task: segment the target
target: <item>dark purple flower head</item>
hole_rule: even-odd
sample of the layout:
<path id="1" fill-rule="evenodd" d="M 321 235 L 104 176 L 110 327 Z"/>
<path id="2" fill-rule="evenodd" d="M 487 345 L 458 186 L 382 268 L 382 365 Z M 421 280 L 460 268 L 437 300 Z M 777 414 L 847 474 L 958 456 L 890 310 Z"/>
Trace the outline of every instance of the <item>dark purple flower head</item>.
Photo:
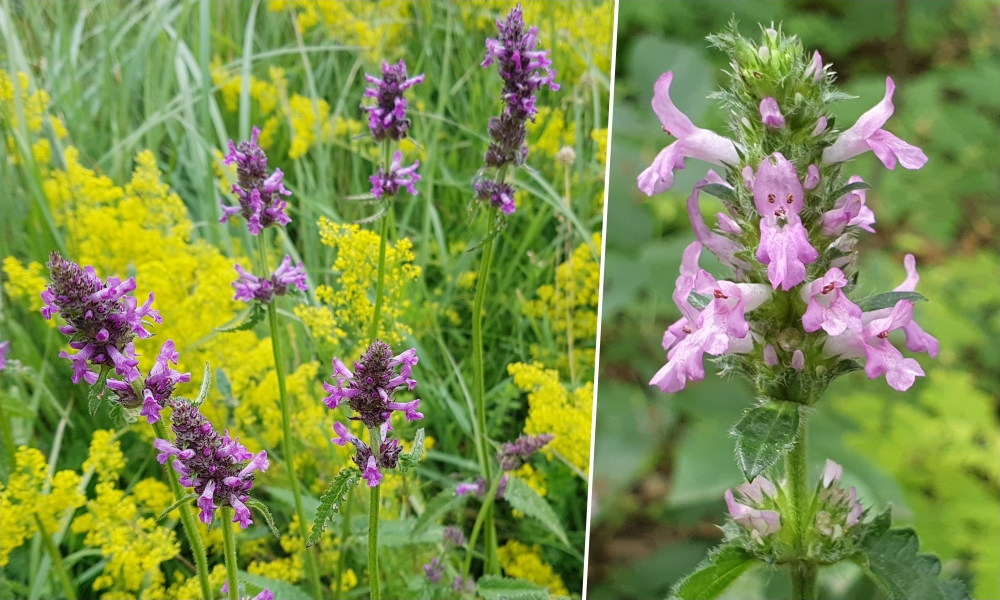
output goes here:
<path id="1" fill-rule="evenodd" d="M 444 568 L 440 563 L 440 557 L 434 557 L 430 562 L 423 565 L 423 569 L 427 580 L 431 583 L 439 583 L 444 573 Z"/>
<path id="2" fill-rule="evenodd" d="M 154 364 L 141 385 L 141 392 L 137 392 L 135 387 L 128 382 L 108 377 L 107 386 L 117 397 L 119 402 L 126 407 L 135 407 L 141 403 L 143 407 L 140 414 L 146 417 L 150 424 L 156 423 L 160 418 L 160 411 L 172 396 L 176 384 L 190 381 L 191 373 L 180 373 L 170 368 L 169 363 L 177 364 L 179 357 L 172 340 L 167 340 L 163 344 Z"/>
<path id="3" fill-rule="evenodd" d="M 380 443 L 378 456 L 374 454 L 370 446 L 352 434 L 346 426 L 338 421 L 334 423 L 333 427 L 337 437 L 330 439 L 333 443 L 339 446 L 344 446 L 348 443 L 354 444 L 357 454 L 352 458 L 371 488 L 380 484 L 382 477 L 381 469 L 393 469 L 398 465 L 400 453 L 402 449 L 397 439 L 388 439 L 388 422 L 383 423 L 379 430 Z"/>
<path id="4" fill-rule="evenodd" d="M 527 435 L 522 435 L 513 442 L 505 442 L 497 455 L 501 468 L 505 471 L 511 471 L 516 469 L 522 465 L 529 457 L 554 439 L 553 434 L 542 434 L 537 436 Z"/>
<path id="5" fill-rule="evenodd" d="M 239 214 L 246 220 L 250 234 L 257 235 L 266 227 L 276 224 L 284 226 L 291 221 L 285 211 L 287 203 L 280 197 L 292 194 L 282 184 L 283 172 L 277 168 L 269 175 L 267 168 L 267 156 L 258 144 L 260 129 L 253 126 L 250 140 L 235 144 L 231 139 L 228 143 L 229 151 L 223 161 L 224 166 L 236 162 L 238 181 L 232 188 L 238 199 L 238 205 L 233 206 L 221 205 L 223 214 L 219 222 L 224 222 L 231 216 Z"/>
<path id="6" fill-rule="evenodd" d="M 403 91 L 416 84 L 424 81 L 423 73 L 409 79 L 404 61 L 400 60 L 397 64 L 382 63 L 382 79 L 366 74 L 365 79 L 372 87 L 365 88 L 364 97 L 376 99 L 376 105 L 361 107 L 369 113 L 369 126 L 373 137 L 377 142 L 387 138 L 396 141 L 407 137 L 410 121 L 406 116 L 407 102 L 403 95 Z"/>
<path id="7" fill-rule="evenodd" d="M 381 166 L 376 174 L 369 177 L 372 186 L 371 193 L 376 198 L 380 198 L 384 195 L 395 196 L 401 187 L 413 196 L 419 194 L 414 185 L 420 181 L 420 175 L 416 172 L 420 165 L 419 160 L 408 166 L 402 166 L 402 153 L 397 150 L 394 154 L 387 174 Z"/>
<path id="8" fill-rule="evenodd" d="M 164 439 L 156 439 L 153 446 L 161 452 L 156 458 L 161 464 L 165 464 L 169 456 L 174 456 L 173 467 L 180 475 L 179 481 L 182 485 L 193 488 L 200 496 L 197 502 L 200 509 L 200 518 L 203 523 L 210 524 L 218 507 L 228 505 L 235 510 L 234 522 L 238 522 L 243 529 L 252 523 L 250 510 L 245 503 L 249 498 L 248 493 L 253 485 L 255 471 L 265 471 L 270 465 L 265 451 L 261 451 L 255 455 L 226 432 L 220 435 L 194 404 L 172 399 L 169 403 L 173 409 L 172 428 L 176 436 L 175 445 Z"/>
<path id="9" fill-rule="evenodd" d="M 358 418 L 369 428 L 376 428 L 387 422 L 392 411 L 404 411 L 407 421 L 420 419 L 424 416 L 418 410 L 420 399 L 402 403 L 393 401 L 393 394 L 400 389 L 414 390 L 417 382 L 410 377 L 412 368 L 418 361 L 414 347 L 394 357 L 387 343 L 375 339 L 360 360 L 354 363 L 354 372 L 350 371 L 339 358 L 333 358 L 335 384 L 324 383 L 324 389 L 329 394 L 323 401 L 330 409 L 336 409 L 344 400 L 358 414 Z"/>
<path id="10" fill-rule="evenodd" d="M 232 284 L 236 291 L 234 299 L 249 302 L 257 301 L 265 304 L 269 302 L 276 296 L 286 295 L 290 286 L 294 286 L 301 291 L 307 290 L 306 274 L 302 263 L 293 266 L 290 256 L 286 255 L 279 266 L 269 278 L 259 278 L 243 269 L 239 264 L 233 265 L 240 278 Z"/>
<path id="11" fill-rule="evenodd" d="M 548 51 L 536 50 L 537 40 L 537 27 L 525 28 L 522 11 L 519 5 L 510 11 L 505 21 L 497 21 L 498 39 L 489 38 L 486 43 L 486 56 L 481 66 L 486 67 L 496 61 L 504 86 L 501 94 L 506 106 L 501 116 L 492 118 L 488 127 L 491 142 L 485 157 L 486 165 L 493 167 L 499 167 L 507 164 L 522 165 L 526 159 L 528 152 L 525 140 L 527 120 L 533 119 L 537 111 L 535 104 L 535 93 L 545 85 L 554 92 L 559 89 Z"/>
<path id="12" fill-rule="evenodd" d="M 462 546 L 466 544 L 467 540 L 462 530 L 454 526 L 446 526 L 443 530 L 443 539 L 448 542 L 456 546 Z"/>
<path id="13" fill-rule="evenodd" d="M 78 383 L 81 379 L 92 385 L 98 380 L 98 374 L 87 365 L 112 365 L 117 374 L 128 383 L 140 377 L 133 344 L 134 337 L 147 338 L 153 335 L 146 328 L 145 318 L 158 323 L 162 320 L 158 312 L 152 309 L 153 293 L 149 294 L 147 301 L 140 306 L 136 298 L 127 295 L 136 289 L 135 279 L 130 278 L 123 282 L 118 277 L 109 277 L 104 283 L 91 266 L 82 267 L 53 251 L 47 264 L 50 270 L 50 285 L 40 294 L 45 304 L 41 311 L 46 320 L 58 312 L 68 324 L 58 328 L 63 334 L 71 336 L 70 347 L 79 352 L 71 355 L 63 350 L 58 356 L 70 359 L 73 365 L 72 383 Z"/>
<path id="14" fill-rule="evenodd" d="M 477 177 L 472 184 L 479 200 L 487 200 L 494 206 L 500 209 L 504 214 L 509 215 L 513 213 L 516 207 L 514 198 L 515 190 L 510 184 L 500 182 L 484 177 Z"/>

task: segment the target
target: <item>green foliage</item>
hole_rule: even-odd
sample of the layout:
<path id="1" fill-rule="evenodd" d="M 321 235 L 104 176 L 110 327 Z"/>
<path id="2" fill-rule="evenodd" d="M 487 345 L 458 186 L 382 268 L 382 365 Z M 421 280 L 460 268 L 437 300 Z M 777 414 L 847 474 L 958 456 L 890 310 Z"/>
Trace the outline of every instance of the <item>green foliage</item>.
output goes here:
<path id="1" fill-rule="evenodd" d="M 923 300 L 927 298 L 917 292 L 887 292 L 858 300 L 856 304 L 865 312 L 894 307 L 899 300 L 908 300 L 913 302 Z"/>
<path id="2" fill-rule="evenodd" d="M 768 402 L 749 410 L 739 422 L 733 427 L 732 434 L 736 439 L 736 459 L 747 480 L 751 481 L 782 458 L 793 446 L 798 432 L 800 416 L 798 404 L 789 402 Z"/>
<path id="3" fill-rule="evenodd" d="M 681 600 L 709 599 L 716 598 L 723 592 L 745 572 L 757 562 L 753 555 L 743 548 L 732 545 L 722 545 L 714 549 L 696 569 L 677 584 L 672 592 L 671 596 Z"/>
<path id="4" fill-rule="evenodd" d="M 349 467 L 343 469 L 335 476 L 327 490 L 320 497 L 320 502 L 313 520 L 313 527 L 305 546 L 310 547 L 316 543 L 322 535 L 335 513 L 339 512 L 350 491 L 356 486 L 361 477 L 361 473 L 357 468 Z"/>
<path id="5" fill-rule="evenodd" d="M 569 542 L 559 517 L 547 502 L 536 491 L 516 477 L 511 476 L 508 481 L 504 497 L 514 509 L 519 511 L 538 520 L 565 545 L 569 547 Z"/>
<path id="6" fill-rule="evenodd" d="M 930 600 L 964 600 L 970 597 L 961 582 L 943 580 L 939 577 L 941 569 L 940 561 L 936 556 L 918 554 L 919 544 L 916 532 L 911 528 L 891 529 L 891 512 L 887 510 L 867 525 L 862 540 L 862 554 L 854 559 L 887 593 L 891 600 L 908 600 L 914 598 Z"/>
<path id="7" fill-rule="evenodd" d="M 547 600 L 549 595 L 546 589 L 527 581 L 507 577 L 489 576 L 483 576 L 477 582 L 477 592 L 486 600 Z"/>

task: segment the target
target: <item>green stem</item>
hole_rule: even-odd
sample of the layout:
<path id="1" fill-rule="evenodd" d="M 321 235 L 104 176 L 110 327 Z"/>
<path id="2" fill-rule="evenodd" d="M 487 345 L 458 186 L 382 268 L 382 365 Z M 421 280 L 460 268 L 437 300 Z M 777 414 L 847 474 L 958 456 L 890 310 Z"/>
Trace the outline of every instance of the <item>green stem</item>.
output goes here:
<path id="1" fill-rule="evenodd" d="M 352 509 L 353 507 L 352 496 L 348 495 L 342 515 L 342 523 L 340 539 L 340 549 L 338 553 L 337 567 L 337 571 L 335 579 L 335 600 L 340 600 L 343 593 L 343 574 L 346 567 L 347 551 L 348 547 L 347 540 L 350 534 L 350 526 Z"/>
<path id="2" fill-rule="evenodd" d="M 292 449 L 292 437 L 290 419 L 290 407 L 288 399 L 278 327 L 278 317 L 275 303 L 273 300 L 267 304 L 268 317 L 275 370 L 278 383 L 282 430 L 282 452 L 288 474 L 299 524 L 299 532 L 303 540 L 309 538 L 308 521 L 303 506 L 297 473 L 294 464 Z M 313 590 L 314 598 L 323 599 L 323 591 L 315 555 L 315 548 L 307 548 L 304 553 L 306 570 Z M 267 256 L 262 235 L 258 235 L 258 249 L 262 271 L 265 275 L 269 272 Z"/>
<path id="3" fill-rule="evenodd" d="M 809 526 L 807 522 L 809 513 L 807 453 L 807 415 L 800 409 L 800 421 L 798 434 L 794 446 L 786 456 L 786 476 L 788 481 L 790 498 L 790 519 L 795 535 L 796 554 L 800 559 L 791 563 L 792 589 L 792 600 L 815 600 L 817 596 L 817 566 L 807 555 L 806 539 Z"/>
<path id="4" fill-rule="evenodd" d="M 494 501 L 501 482 L 503 478 L 503 472 L 500 471 L 492 482 L 475 521 L 468 540 L 466 557 L 463 569 L 463 580 L 468 580 L 471 565 L 472 555 L 480 530 L 484 523 L 487 514 L 491 513 Z"/>
<path id="5" fill-rule="evenodd" d="M 228 600 L 238 600 L 239 596 L 237 572 L 237 561 L 234 530 L 232 521 L 233 513 L 233 509 L 229 507 L 222 507 L 220 513 L 222 523 L 225 565 L 228 585 Z"/>
<path id="6" fill-rule="evenodd" d="M 381 219 L 380 242 L 378 260 L 376 293 L 373 317 L 369 330 L 369 338 L 374 341 L 378 335 L 381 310 L 383 302 L 384 285 L 385 263 L 389 222 L 389 214 L 384 214 Z M 391 205 L 387 204 L 386 211 L 390 210 Z"/>
<path id="7" fill-rule="evenodd" d="M 482 331 L 483 307 L 492 260 L 494 245 L 494 233 L 492 229 L 492 222 L 488 220 L 488 230 L 482 245 L 483 249 L 472 313 L 472 340 L 473 350 L 475 418 L 477 424 L 476 439 L 477 455 L 482 476 L 487 481 L 492 481 L 492 465 L 490 460 L 486 420 L 484 350 Z M 485 555 L 485 574 L 499 574 L 499 563 L 497 557 L 497 542 L 492 503 L 487 503 L 485 511 L 485 527 L 484 540 L 486 548 Z"/>
<path id="8" fill-rule="evenodd" d="M 34 518 L 44 544 L 50 556 L 53 568 L 63 588 L 68 600 L 76 600 L 77 596 L 76 591 L 63 562 L 59 549 L 52 539 L 38 515 L 34 513 Z"/>
<path id="9" fill-rule="evenodd" d="M 184 502 L 178 506 L 183 528 L 196 564 L 202 597 L 206 600 L 212 600 L 214 596 L 210 582 L 205 548 L 192 513 L 190 503 Z M 166 465 L 167 479 L 175 500 L 180 501 L 185 495 L 177 479 L 178 475 L 172 467 L 174 457 L 170 456 Z M 154 434 L 161 439 L 169 440 L 165 423 L 162 419 L 153 424 Z"/>
<path id="10" fill-rule="evenodd" d="M 380 600 L 380 594 L 378 564 L 378 542 L 379 514 L 380 504 L 379 500 L 380 492 L 380 486 L 378 485 L 370 488 L 369 532 L 368 541 L 368 565 L 370 584 L 370 596 L 371 600 Z"/>

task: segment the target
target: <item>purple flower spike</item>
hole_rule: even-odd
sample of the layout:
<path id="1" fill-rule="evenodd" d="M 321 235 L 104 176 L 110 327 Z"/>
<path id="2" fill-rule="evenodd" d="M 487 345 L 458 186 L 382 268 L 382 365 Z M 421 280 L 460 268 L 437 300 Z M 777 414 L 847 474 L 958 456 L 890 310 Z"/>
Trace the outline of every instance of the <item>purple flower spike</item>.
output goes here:
<path id="1" fill-rule="evenodd" d="M 419 193 L 414 186 L 420 179 L 420 175 L 416 172 L 420 164 L 417 160 L 411 165 L 402 167 L 402 153 L 397 149 L 393 157 L 387 174 L 381 166 L 377 173 L 369 177 L 372 186 L 371 193 L 376 199 L 385 196 L 395 196 L 400 188 L 404 189 L 410 194 L 415 196 Z"/>
<path id="2" fill-rule="evenodd" d="M 805 265 L 814 262 L 819 255 L 809 242 L 808 233 L 798 215 L 804 204 L 804 191 L 793 165 L 780 153 L 774 153 L 771 157 L 765 158 L 759 166 L 753 185 L 754 204 L 762 217 L 760 223 L 761 236 L 756 255 L 757 259 L 768 266 L 768 277 L 774 290 L 780 287 L 786 291 L 802 282 L 806 274 Z"/>
<path id="3" fill-rule="evenodd" d="M 221 436 L 195 406 L 187 402 L 171 399 L 169 403 L 173 409 L 172 428 L 176 436 L 176 445 L 162 439 L 154 439 L 154 447 L 162 452 L 156 458 L 164 464 L 169 456 L 174 456 L 173 467 L 181 476 L 179 481 L 199 495 L 200 520 L 208 525 L 214 518 L 216 509 L 222 506 L 231 506 L 235 512 L 234 522 L 245 528 L 252 523 L 250 511 L 246 504 L 256 471 L 264 472 L 270 465 L 265 451 L 261 451 L 255 456 L 227 432 Z"/>
<path id="4" fill-rule="evenodd" d="M 364 79 L 372 86 L 365 89 L 364 97 L 376 99 L 376 105 L 361 107 L 369 114 L 369 128 L 375 141 L 381 141 L 387 138 L 396 141 L 406 138 L 410 123 L 406 115 L 407 101 L 402 95 L 406 89 L 424 81 L 424 74 L 409 78 L 407 71 L 407 67 L 402 59 L 397 64 L 382 63 L 382 79 L 366 74 Z"/>
<path id="5" fill-rule="evenodd" d="M 887 77 L 885 97 L 871 109 L 863 114 L 854 125 L 839 135 L 833 144 L 823 151 L 823 161 L 829 164 L 842 162 L 871 150 L 888 169 L 894 169 L 897 161 L 906 169 L 920 169 L 927 161 L 927 157 L 920 148 L 910 145 L 882 128 L 894 111 L 892 100 L 895 87 L 892 77 Z"/>
<path id="6" fill-rule="evenodd" d="M 334 359 L 334 384 L 323 383 L 325 389 L 329 395 L 323 401 L 329 408 L 336 408 L 344 399 L 368 428 L 376 428 L 387 422 L 392 411 L 399 410 L 406 412 L 409 420 L 423 417 L 415 410 L 420 400 L 404 403 L 397 403 L 392 400 L 393 394 L 400 389 L 412 390 L 417 382 L 408 377 L 410 368 L 417 360 L 415 353 L 408 351 L 399 356 L 406 356 L 405 360 L 393 356 L 391 348 L 381 340 L 375 340 L 359 361 L 355 363 L 353 373 L 345 367 L 341 361 Z"/>
<path id="7" fill-rule="evenodd" d="M 279 266 L 269 278 L 259 278 L 243 269 L 239 264 L 233 265 L 240 277 L 232 285 L 236 291 L 234 299 L 246 302 L 260 302 L 265 304 L 270 302 L 277 296 L 285 295 L 292 286 L 304 292 L 307 288 L 307 278 L 303 263 L 293 265 L 291 257 L 286 255 Z"/>
<path id="8" fill-rule="evenodd" d="M 107 386 L 116 396 L 118 400 L 123 406 L 131 408 L 137 406 L 141 402 L 143 407 L 140 414 L 145 417 L 150 424 L 156 423 L 160 418 L 160 411 L 170 399 L 177 384 L 190 381 L 191 377 L 190 373 L 180 373 L 169 367 L 170 362 L 176 365 L 179 359 L 173 340 L 167 340 L 162 345 L 153 367 L 144 380 L 141 387 L 141 399 L 136 395 L 136 390 L 130 382 L 111 378 L 107 378 Z"/>
<path id="9" fill-rule="evenodd" d="M 480 177 L 475 180 L 473 184 L 478 199 L 488 201 L 495 207 L 499 208 L 504 214 L 509 215 L 513 213 L 516 208 L 514 198 L 515 189 L 509 184 L 497 182 L 491 179 Z"/>
<path id="10" fill-rule="evenodd" d="M 423 571 L 424 569 L 426 579 L 431 583 L 438 583 L 440 582 L 444 572 L 444 568 L 440 563 L 440 557 L 434 557 L 430 562 L 423 565 Z"/>
<path id="11" fill-rule="evenodd" d="M 669 70 L 659 78 L 654 87 L 653 109 L 659 118 L 665 131 L 679 139 L 659 153 L 651 165 L 638 176 L 638 188 L 649 196 L 669 190 L 674 184 L 674 170 L 684 168 L 684 158 L 694 158 L 722 166 L 740 164 L 735 144 L 730 140 L 708 130 L 695 127 L 688 117 L 677 109 L 670 98 L 669 90 L 673 75 Z"/>
<path id="12" fill-rule="evenodd" d="M 848 329 L 859 332 L 862 327 L 861 317 L 863 312 L 841 290 L 849 282 L 840 268 L 831 268 L 822 278 L 811 282 L 802 288 L 802 297 L 808 304 L 807 309 L 802 318 L 803 328 L 806 332 L 814 332 L 821 328 L 832 336 L 839 335 Z"/>
<path id="13" fill-rule="evenodd" d="M 502 470 L 507 471 L 511 471 L 516 469 L 522 465 L 531 455 L 535 453 L 554 439 L 553 434 L 542 434 L 537 436 L 529 435 L 521 435 L 513 442 L 505 442 L 497 455 L 498 460 Z"/>
<path id="14" fill-rule="evenodd" d="M 785 127 L 785 120 L 780 111 L 777 101 L 772 97 L 766 97 L 761 102 L 759 106 L 759 110 L 762 122 L 768 129 L 778 129 Z"/>
<path id="15" fill-rule="evenodd" d="M 258 144 L 260 129 L 253 126 L 250 140 L 235 144 L 231 139 L 228 143 L 229 151 L 223 161 L 224 166 L 236 162 L 238 179 L 231 189 L 238 199 L 238 205 L 232 206 L 222 205 L 223 216 L 218 221 L 223 224 L 230 216 L 239 214 L 246 220 L 249 232 L 257 236 L 265 227 L 276 225 L 284 226 L 292 221 L 285 212 L 287 204 L 281 197 L 292 194 L 282 184 L 283 174 L 280 169 L 276 169 L 270 175 L 267 171 L 267 156 Z"/>
<path id="16" fill-rule="evenodd" d="M 69 347 L 77 351 L 74 355 L 63 351 L 58 356 L 70 359 L 73 368 L 72 383 L 83 380 L 90 384 L 95 384 L 100 374 L 90 367 L 96 365 L 113 366 L 116 373 L 128 384 L 140 377 L 133 343 L 134 337 L 147 338 L 152 335 L 146 328 L 147 319 L 157 323 L 162 321 L 159 313 L 151 308 L 153 294 L 140 306 L 134 297 L 127 295 L 136 289 L 133 277 L 123 281 L 116 277 L 108 277 L 106 282 L 101 280 L 92 266 L 82 267 L 53 252 L 47 265 L 50 270 L 50 285 L 40 294 L 45 304 L 41 311 L 46 320 L 58 312 L 68 324 L 59 328 L 62 333 L 72 337 Z"/>
<path id="17" fill-rule="evenodd" d="M 375 487 L 381 483 L 382 475 L 378 468 L 376 459 L 373 455 L 369 455 L 366 465 L 362 473 L 362 477 L 366 479 L 369 487 Z"/>

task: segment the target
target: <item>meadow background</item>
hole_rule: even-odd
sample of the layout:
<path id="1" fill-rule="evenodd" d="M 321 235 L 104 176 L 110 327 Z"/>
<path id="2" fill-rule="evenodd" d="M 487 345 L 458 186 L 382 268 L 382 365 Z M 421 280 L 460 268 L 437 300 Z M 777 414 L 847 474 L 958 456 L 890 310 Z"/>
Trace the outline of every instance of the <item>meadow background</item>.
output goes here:
<path id="1" fill-rule="evenodd" d="M 647 385 L 665 359 L 660 343 L 663 330 L 679 317 L 671 297 L 682 250 L 694 238 L 683 205 L 688 192 L 706 170 L 704 164 L 690 159 L 670 192 L 648 199 L 636 188 L 636 176 L 669 141 L 649 106 L 654 80 L 666 70 L 674 70 L 673 101 L 698 125 L 724 133 L 727 117 L 707 96 L 720 84 L 726 59 L 703 39 L 736 17 L 745 36 L 760 36 L 759 24 L 779 24 L 832 64 L 841 89 L 859 98 L 837 104 L 838 123 L 850 123 L 882 97 L 886 74 L 897 82 L 896 111 L 886 128 L 925 151 L 930 161 L 920 171 L 885 171 L 871 153 L 856 159 L 851 168 L 873 186 L 867 200 L 877 216 L 876 234 L 860 237 L 862 291 L 875 291 L 903 280 L 902 255 L 915 253 L 921 278 L 918 290 L 930 300 L 916 307 L 919 323 L 942 342 L 938 359 L 920 359 L 927 375 L 903 395 L 858 373 L 837 380 L 819 404 L 808 443 L 813 479 L 828 456 L 843 464 L 846 485 L 857 485 L 863 501 L 879 510 L 891 503 L 897 523 L 916 526 L 923 551 L 940 555 L 946 573 L 966 579 L 974 598 L 1000 598 L 1000 349 L 996 342 L 1000 333 L 1000 185 L 998 139 L 1000 128 L 1000 6 L 986 1 L 810 2 L 771 0 L 756 2 L 624 2 L 620 3 L 608 211 L 594 472 L 594 502 L 588 593 L 591 600 L 665 597 L 673 583 L 693 568 L 721 538 L 724 490 L 741 482 L 728 432 L 754 395 L 745 383 L 712 375 L 671 396 Z M 726 598 L 788 597 L 786 572 L 761 569 L 747 574 Z M 824 598 L 877 598 L 879 593 L 850 569 L 821 571 Z M 707 219 L 721 208 L 703 195 L 701 205 Z"/>
<path id="2" fill-rule="evenodd" d="M 176 394 L 194 397 L 207 361 L 215 383 L 204 409 L 218 429 L 227 428 L 253 450 L 267 449 L 273 465 L 253 489 L 274 513 L 282 538 L 276 540 L 260 522 L 238 535 L 241 579 L 290 599 L 306 597 L 301 546 L 280 458 L 281 431 L 270 341 L 264 328 L 221 334 L 245 309 L 233 299 L 234 261 L 245 265 L 254 245 L 242 222 L 218 223 L 220 197 L 229 200 L 235 169 L 220 165 L 227 140 L 245 140 L 256 124 L 271 167 L 284 170 L 292 220 L 274 250 L 305 262 L 310 291 L 279 299 L 296 449 L 294 455 L 311 515 L 325 483 L 350 460 L 351 451 L 330 445 L 333 420 L 345 417 L 320 403 L 333 355 L 350 364 L 368 345 L 379 225 L 365 196 L 380 156 L 360 107 L 365 73 L 379 74 L 381 60 L 406 59 L 411 76 L 423 72 L 427 79 L 407 92 L 412 123 L 404 154 L 421 162 L 418 197 L 400 196 L 390 209 L 390 241 L 382 337 L 398 351 L 414 345 L 421 359 L 415 369 L 428 451 L 417 471 L 389 473 L 383 485 L 382 565 L 384 597 L 447 597 L 462 552 L 445 544 L 443 526 L 470 530 L 480 502 L 454 495 L 455 484 L 477 476 L 472 430 L 470 314 L 487 211 L 472 209 L 471 183 L 487 145 L 486 121 L 502 109 L 497 69 L 481 69 L 485 43 L 514 2 L 36 2 L 0 0 L 0 177 L 5 187 L 0 206 L 0 339 L 11 342 L 7 365 L 0 375 L 0 478 L 3 527 L 23 528 L 0 545 L 0 597 L 40 598 L 60 595 L 34 518 L 48 525 L 80 597 L 195 598 L 197 587 L 175 515 L 154 520 L 172 502 L 145 423 L 118 428 L 103 409 L 93 418 L 87 413 L 85 386 L 71 386 L 69 362 L 56 357 L 67 341 L 39 312 L 50 250 L 95 267 L 99 275 L 135 276 L 138 298 L 154 291 L 163 320 L 153 339 L 136 344 L 144 373 L 163 339 L 176 341 L 181 369 L 194 375 Z M 614 3 L 590 1 L 550 4 L 524 1 L 525 21 L 540 28 L 540 48 L 549 50 L 562 90 L 541 94 L 539 116 L 529 130 L 529 167 L 516 173 L 518 209 L 497 242 L 485 310 L 486 379 L 489 438 L 499 443 L 526 433 L 554 433 L 555 441 L 514 475 L 541 496 L 551 512 L 525 514 L 500 501 L 497 515 L 503 571 L 562 596 L 581 594 Z M 322 539 L 320 558 L 326 597 L 365 597 L 366 490 L 356 490 Z M 221 533 L 204 530 L 215 585 L 221 586 Z M 442 584 L 428 583 L 421 566 L 438 556 L 447 569 Z M 412 440 L 415 424 L 398 423 L 400 439 Z M 563 147 L 574 151 L 572 161 L 555 160 Z"/>

